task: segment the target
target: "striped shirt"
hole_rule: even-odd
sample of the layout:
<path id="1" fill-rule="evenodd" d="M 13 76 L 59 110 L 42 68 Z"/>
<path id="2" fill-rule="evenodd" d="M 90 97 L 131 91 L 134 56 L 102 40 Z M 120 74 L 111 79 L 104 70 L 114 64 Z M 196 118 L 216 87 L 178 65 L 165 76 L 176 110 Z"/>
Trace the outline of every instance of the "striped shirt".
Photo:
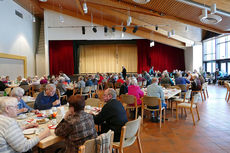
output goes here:
<path id="1" fill-rule="evenodd" d="M 18 124 L 15 119 L 1 115 L 0 116 L 0 152 L 3 153 L 10 153 L 25 152 L 32 148 L 34 146 L 40 141 L 38 136 L 37 138 L 37 136 L 32 138 L 33 139 L 27 139 L 25 138 L 23 133 L 22 130 Z"/>

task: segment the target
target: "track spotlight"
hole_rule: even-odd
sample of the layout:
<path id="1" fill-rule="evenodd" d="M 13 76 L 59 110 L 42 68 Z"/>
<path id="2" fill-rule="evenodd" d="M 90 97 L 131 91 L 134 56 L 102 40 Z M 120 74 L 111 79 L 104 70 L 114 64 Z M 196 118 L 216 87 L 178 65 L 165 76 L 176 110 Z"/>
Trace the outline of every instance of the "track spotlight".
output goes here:
<path id="1" fill-rule="evenodd" d="M 152 47 L 156 44 L 155 43 L 154 41 L 150 41 L 150 47 Z"/>
<path id="2" fill-rule="evenodd" d="M 216 12 L 216 4 L 215 3 L 211 5 L 211 14 L 215 14 Z"/>
<path id="3" fill-rule="evenodd" d="M 168 32 L 168 38 L 172 37 L 171 36 L 171 32 L 169 30 Z"/>
<path id="4" fill-rule="evenodd" d="M 114 26 L 112 28 L 112 32 L 116 32 L 114 31 L 116 30 Z"/>
<path id="5" fill-rule="evenodd" d="M 85 35 L 85 26 L 82 26 L 82 34 Z"/>
<path id="6" fill-rule="evenodd" d="M 158 30 L 158 26 L 155 26 L 155 30 L 157 31 Z"/>
<path id="7" fill-rule="evenodd" d="M 35 24 L 36 20 L 36 19 L 33 15 L 32 20 Z"/>
<path id="8" fill-rule="evenodd" d="M 104 33 L 107 33 L 108 29 L 108 27 L 106 25 L 104 28 Z"/>
<path id="9" fill-rule="evenodd" d="M 96 33 L 97 31 L 96 26 L 95 25 L 92 30 L 94 30 L 92 31 Z"/>
<path id="10" fill-rule="evenodd" d="M 126 31 L 126 27 L 124 26 L 122 30 L 124 33 Z"/>
<path id="11" fill-rule="evenodd" d="M 59 16 L 59 21 L 62 23 L 64 23 L 64 19 L 62 15 Z"/>
<path id="12" fill-rule="evenodd" d="M 188 30 L 189 32 L 189 27 L 187 25 L 185 28 L 186 33 Z"/>
<path id="13" fill-rule="evenodd" d="M 131 26 L 130 25 L 132 21 L 132 17 L 130 16 L 128 16 L 127 22 L 127 26 Z"/>
<path id="14" fill-rule="evenodd" d="M 87 4 L 84 2 L 83 5 L 83 10 L 86 15 L 88 12 Z"/>
<path id="15" fill-rule="evenodd" d="M 133 34 L 134 32 L 135 34 L 138 29 L 138 26 L 136 25 L 133 30 Z"/>
<path id="16" fill-rule="evenodd" d="M 171 33 L 172 36 L 175 35 L 175 30 L 173 29 L 172 28 Z"/>

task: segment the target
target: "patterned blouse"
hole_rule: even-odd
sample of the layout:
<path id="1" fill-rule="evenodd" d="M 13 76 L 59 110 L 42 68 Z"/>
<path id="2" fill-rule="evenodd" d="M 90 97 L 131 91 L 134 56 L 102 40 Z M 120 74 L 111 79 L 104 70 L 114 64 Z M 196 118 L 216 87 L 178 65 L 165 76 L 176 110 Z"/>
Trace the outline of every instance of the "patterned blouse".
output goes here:
<path id="1" fill-rule="evenodd" d="M 69 116 L 66 120 L 64 119 L 60 122 L 55 130 L 55 134 L 58 136 L 60 136 L 65 138 L 66 148 L 66 153 L 73 153 L 78 151 L 79 146 L 83 145 L 85 141 L 97 137 L 97 133 L 95 127 L 94 120 L 92 115 L 85 112 L 83 111 L 79 111 L 81 112 L 78 112 L 73 115 Z"/>

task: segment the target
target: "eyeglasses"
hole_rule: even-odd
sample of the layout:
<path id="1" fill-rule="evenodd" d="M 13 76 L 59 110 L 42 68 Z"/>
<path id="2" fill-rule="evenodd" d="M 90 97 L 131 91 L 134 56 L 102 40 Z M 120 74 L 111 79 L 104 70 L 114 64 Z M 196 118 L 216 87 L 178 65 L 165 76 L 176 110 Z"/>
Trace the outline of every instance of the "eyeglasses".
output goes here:
<path id="1" fill-rule="evenodd" d="M 9 105 L 8 107 L 13 107 L 14 109 L 18 109 L 18 108 L 17 104 L 16 106 Z"/>

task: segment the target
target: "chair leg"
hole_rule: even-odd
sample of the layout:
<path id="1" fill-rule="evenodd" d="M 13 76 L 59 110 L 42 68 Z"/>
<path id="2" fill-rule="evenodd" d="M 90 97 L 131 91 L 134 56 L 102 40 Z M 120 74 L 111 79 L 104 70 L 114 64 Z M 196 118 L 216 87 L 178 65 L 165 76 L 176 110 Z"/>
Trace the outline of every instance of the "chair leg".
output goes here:
<path id="1" fill-rule="evenodd" d="M 205 90 L 201 91 L 203 92 L 203 96 L 205 101 L 206 101 L 206 97 Z"/>
<path id="2" fill-rule="evenodd" d="M 198 120 L 200 120 L 199 111 L 198 110 L 198 106 L 196 106 L 197 116 L 198 116 Z"/>
<path id="3" fill-rule="evenodd" d="M 138 107 L 136 107 L 135 118 L 136 119 L 137 119 L 138 111 Z"/>
<path id="4" fill-rule="evenodd" d="M 165 121 L 166 109 L 164 109 L 164 123 L 165 125 Z"/>
<path id="5" fill-rule="evenodd" d="M 143 125 L 143 120 L 144 108 L 142 106 L 141 111 L 142 123 Z"/>
<path id="6" fill-rule="evenodd" d="M 225 97 L 225 100 L 229 99 L 228 98 L 228 94 L 229 92 L 228 89 Z"/>
<path id="7" fill-rule="evenodd" d="M 186 107 L 185 109 L 184 107 L 185 117 L 187 117 Z"/>
<path id="8" fill-rule="evenodd" d="M 160 110 L 160 127 L 161 129 L 161 125 L 162 115 L 162 110 Z"/>
<path id="9" fill-rule="evenodd" d="M 207 98 L 209 98 L 208 92 L 207 88 L 206 90 Z"/>
<path id="10" fill-rule="evenodd" d="M 190 108 L 190 109 L 192 116 L 194 127 L 195 125 L 194 115 L 192 109 L 193 108 Z"/>
<path id="11" fill-rule="evenodd" d="M 228 96 L 227 102 L 227 104 L 230 98 L 230 92 Z"/>
<path id="12" fill-rule="evenodd" d="M 202 93 L 202 91 L 200 91 L 201 99 L 202 97 L 202 103 L 204 101 Z"/>
<path id="13" fill-rule="evenodd" d="M 119 153 L 123 153 L 123 148 L 119 148 Z"/>
<path id="14" fill-rule="evenodd" d="M 140 139 L 140 136 L 137 136 L 137 140 L 138 146 L 140 153 L 143 153 Z"/>
<path id="15" fill-rule="evenodd" d="M 179 109 L 177 105 L 176 106 L 176 120 L 178 120 L 178 109 Z"/>

